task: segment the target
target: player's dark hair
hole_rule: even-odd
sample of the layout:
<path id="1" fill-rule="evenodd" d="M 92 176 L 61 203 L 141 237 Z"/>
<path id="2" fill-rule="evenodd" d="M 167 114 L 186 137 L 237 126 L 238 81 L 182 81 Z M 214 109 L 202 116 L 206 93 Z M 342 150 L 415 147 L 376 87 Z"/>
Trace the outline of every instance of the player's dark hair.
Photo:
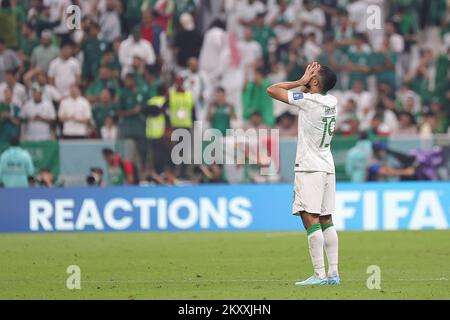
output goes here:
<path id="1" fill-rule="evenodd" d="M 322 66 L 319 72 L 319 77 L 320 87 L 322 91 L 323 94 L 325 94 L 336 86 L 337 81 L 337 77 L 335 73 L 330 68 L 326 66 Z"/>

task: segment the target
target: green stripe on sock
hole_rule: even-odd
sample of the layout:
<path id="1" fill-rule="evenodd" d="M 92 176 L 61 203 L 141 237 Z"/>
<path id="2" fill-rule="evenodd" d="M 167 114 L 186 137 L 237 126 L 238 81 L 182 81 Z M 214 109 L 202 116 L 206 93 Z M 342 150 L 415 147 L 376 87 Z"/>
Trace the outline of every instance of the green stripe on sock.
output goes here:
<path id="1" fill-rule="evenodd" d="M 331 227 L 334 227 L 334 224 L 332 223 L 328 224 L 322 226 L 322 231 L 324 231 Z"/>
<path id="2" fill-rule="evenodd" d="M 319 224 L 315 224 L 311 226 L 307 229 L 307 234 L 308 236 L 312 234 L 317 231 L 321 230 L 321 225 Z"/>

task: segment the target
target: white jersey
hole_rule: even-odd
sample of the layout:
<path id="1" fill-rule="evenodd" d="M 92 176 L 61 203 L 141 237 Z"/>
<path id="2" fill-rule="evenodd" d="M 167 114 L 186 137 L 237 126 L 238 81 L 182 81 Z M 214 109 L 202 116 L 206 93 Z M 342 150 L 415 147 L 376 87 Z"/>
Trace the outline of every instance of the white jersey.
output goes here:
<path id="1" fill-rule="evenodd" d="M 337 113 L 337 100 L 334 96 L 327 94 L 327 95 L 303 93 L 299 91 L 289 91 L 288 95 L 290 104 L 299 108 L 298 131 L 298 140 L 296 161 L 295 168 L 295 172 L 324 172 L 330 174 L 335 174 L 335 169 L 334 162 L 330 147 L 336 125 Z"/>

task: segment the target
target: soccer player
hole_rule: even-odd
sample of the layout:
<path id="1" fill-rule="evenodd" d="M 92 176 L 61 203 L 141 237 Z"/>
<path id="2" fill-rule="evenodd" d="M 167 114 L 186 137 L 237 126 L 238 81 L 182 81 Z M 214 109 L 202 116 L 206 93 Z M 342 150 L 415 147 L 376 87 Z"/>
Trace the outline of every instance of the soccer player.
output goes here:
<path id="1" fill-rule="evenodd" d="M 340 285 L 340 279 L 338 269 L 338 236 L 332 220 L 332 215 L 335 209 L 335 168 L 330 146 L 333 136 L 336 123 L 337 111 L 337 99 L 328 93 L 336 84 L 336 74 L 329 68 L 314 62 L 307 67 L 303 77 L 298 81 L 275 84 L 268 89 L 268 94 L 273 98 L 299 108 L 297 157 L 296 155 L 293 214 L 301 217 L 304 226 L 307 231 L 309 250 L 315 274 L 306 281 L 295 283 L 300 286 L 321 285 Z M 326 253 L 329 267 L 328 275 L 325 270 L 324 249 Z"/>

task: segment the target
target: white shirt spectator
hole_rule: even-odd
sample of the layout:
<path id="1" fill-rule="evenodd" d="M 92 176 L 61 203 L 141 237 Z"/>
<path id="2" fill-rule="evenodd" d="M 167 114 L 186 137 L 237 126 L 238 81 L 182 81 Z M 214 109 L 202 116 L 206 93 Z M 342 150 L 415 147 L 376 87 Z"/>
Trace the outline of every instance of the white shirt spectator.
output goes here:
<path id="1" fill-rule="evenodd" d="M 342 106 L 347 104 L 351 100 L 355 101 L 356 107 L 356 111 L 358 119 L 362 121 L 366 116 L 373 108 L 374 98 L 372 94 L 368 91 L 363 91 L 359 93 L 352 90 L 345 92 L 342 97 L 340 103 Z"/>
<path id="2" fill-rule="evenodd" d="M 201 51 L 199 60 L 199 64 L 200 70 L 206 73 L 209 78 L 213 81 L 213 85 L 217 84 L 216 83 L 217 79 L 220 75 L 221 66 L 217 62 L 223 51 L 227 45 L 226 34 L 224 30 L 218 27 L 214 27 L 208 31 L 205 35 L 203 45 Z"/>
<path id="3" fill-rule="evenodd" d="M 27 95 L 25 86 L 22 84 L 18 82 L 16 82 L 13 89 L 13 96 L 12 100 L 13 104 L 21 108 L 25 103 L 27 99 Z M 4 83 L 0 83 L 0 102 L 4 102 L 4 92 L 7 86 L 6 82 L 2 82 Z"/>
<path id="4" fill-rule="evenodd" d="M 109 128 L 108 128 L 105 126 L 103 126 L 100 131 L 102 140 L 112 141 L 116 141 L 118 137 L 118 130 L 117 126 L 113 126 Z"/>
<path id="5" fill-rule="evenodd" d="M 48 100 L 54 102 L 60 102 L 62 98 L 62 97 L 61 93 L 57 90 L 55 86 L 48 84 L 46 84 L 43 88 L 43 98 L 44 100 Z"/>
<path id="6" fill-rule="evenodd" d="M 297 30 L 293 25 L 295 24 L 297 16 L 297 9 L 294 4 L 290 4 L 283 13 L 279 11 L 281 11 L 279 5 L 273 5 L 270 9 L 266 20 L 269 25 L 281 20 L 285 23 L 291 24 L 291 26 L 277 25 L 275 26 L 274 31 L 280 44 L 286 44 L 293 40 L 295 36 Z"/>
<path id="7" fill-rule="evenodd" d="M 152 44 L 148 41 L 142 38 L 136 42 L 131 34 L 126 40 L 122 41 L 119 50 L 119 61 L 123 68 L 130 68 L 133 62 L 133 58 L 136 56 L 140 57 L 147 65 L 153 65 L 156 61 L 156 56 Z"/>
<path id="8" fill-rule="evenodd" d="M 79 122 L 82 121 L 92 120 L 92 113 L 91 106 L 87 99 L 80 96 L 76 98 L 68 97 L 63 100 L 60 105 L 58 114 L 60 119 L 68 118 L 72 118 L 73 120 L 66 121 L 63 125 L 63 135 L 68 136 L 87 136 L 89 133 L 89 127 L 87 123 Z"/>
<path id="9" fill-rule="evenodd" d="M 385 110 L 383 114 L 383 121 L 378 129 L 379 133 L 385 135 L 389 135 L 397 131 L 399 125 L 398 120 L 396 115 L 393 111 L 389 110 Z M 361 121 L 359 130 L 364 131 L 370 129 L 372 119 L 373 119 L 376 114 L 376 110 L 371 110 Z"/>
<path id="10" fill-rule="evenodd" d="M 24 125 L 23 134 L 23 139 L 27 141 L 47 141 L 52 139 L 51 126 L 50 124 L 44 121 L 34 119 L 37 117 L 39 117 L 49 121 L 56 119 L 56 113 L 53 104 L 48 100 L 41 100 L 40 102 L 36 102 L 32 99 L 27 101 L 22 110 L 22 116 L 26 121 Z"/>
<path id="11" fill-rule="evenodd" d="M 101 32 L 100 36 L 105 40 L 109 42 L 112 42 L 117 39 L 121 38 L 121 27 L 120 20 L 118 12 L 114 10 L 110 11 L 105 10 L 100 16 L 99 23 L 101 28 Z"/>
<path id="12" fill-rule="evenodd" d="M 72 57 L 66 60 L 61 59 L 61 57 L 54 59 L 50 64 L 48 74 L 52 79 L 53 77 L 55 86 L 58 90 L 63 96 L 68 96 L 69 92 L 71 86 L 76 83 L 77 77 L 81 75 L 81 66 L 78 60 Z"/>
<path id="13" fill-rule="evenodd" d="M 323 29 L 326 24 L 326 19 L 325 15 L 323 11 L 320 7 L 316 7 L 310 11 L 304 10 L 306 9 L 300 11 L 299 18 L 302 23 L 302 32 L 305 36 L 313 32 L 315 34 L 315 38 L 317 43 L 323 43 Z"/>
<path id="14" fill-rule="evenodd" d="M 253 40 L 249 41 L 240 41 L 239 44 L 239 48 L 242 55 L 243 63 L 246 67 L 254 65 L 258 60 L 262 58 L 262 50 L 261 46 L 257 41 Z"/>

